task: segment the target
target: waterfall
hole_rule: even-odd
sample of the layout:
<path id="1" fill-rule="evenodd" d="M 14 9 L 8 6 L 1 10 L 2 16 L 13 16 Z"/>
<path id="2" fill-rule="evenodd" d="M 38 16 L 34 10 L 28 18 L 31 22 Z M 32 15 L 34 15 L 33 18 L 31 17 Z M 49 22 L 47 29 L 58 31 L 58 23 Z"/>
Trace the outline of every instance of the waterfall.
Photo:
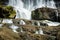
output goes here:
<path id="1" fill-rule="evenodd" d="M 9 0 L 9 1 L 8 5 L 13 6 L 16 11 L 16 18 L 29 19 L 30 21 L 31 17 L 31 11 L 37 9 L 37 8 L 46 7 L 52 8 L 56 8 L 54 1 L 52 0 L 48 1 L 50 0 Z"/>
<path id="2" fill-rule="evenodd" d="M 24 19 L 22 18 L 27 19 L 32 19 L 30 18 L 31 12 L 30 11 L 24 8 L 24 2 L 23 4 L 22 0 L 9 0 L 9 5 L 13 6 L 16 11 L 16 18 L 20 18 Z M 27 14 L 28 14 L 28 15 L 27 16 Z"/>

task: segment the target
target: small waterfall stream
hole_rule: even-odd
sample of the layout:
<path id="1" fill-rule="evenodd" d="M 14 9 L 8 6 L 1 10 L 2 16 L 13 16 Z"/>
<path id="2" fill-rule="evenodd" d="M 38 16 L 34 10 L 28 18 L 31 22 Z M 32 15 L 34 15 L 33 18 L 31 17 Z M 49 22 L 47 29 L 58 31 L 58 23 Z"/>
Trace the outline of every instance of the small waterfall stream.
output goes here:
<path id="1" fill-rule="evenodd" d="M 58 15 L 58 10 L 56 10 L 56 15 L 57 21 L 58 23 L 58 19 L 59 13 Z"/>
<path id="2" fill-rule="evenodd" d="M 20 25 L 25 25 L 25 22 L 22 20 L 20 20 Z"/>
<path id="3" fill-rule="evenodd" d="M 39 30 L 34 33 L 37 34 L 42 34 L 43 35 L 44 34 L 42 28 L 39 29 Z"/>
<path id="4" fill-rule="evenodd" d="M 39 29 L 39 34 L 44 34 L 42 28 Z"/>
<path id="5" fill-rule="evenodd" d="M 19 27 L 12 24 L 10 27 L 14 32 L 19 33 L 15 30 L 19 28 Z"/>

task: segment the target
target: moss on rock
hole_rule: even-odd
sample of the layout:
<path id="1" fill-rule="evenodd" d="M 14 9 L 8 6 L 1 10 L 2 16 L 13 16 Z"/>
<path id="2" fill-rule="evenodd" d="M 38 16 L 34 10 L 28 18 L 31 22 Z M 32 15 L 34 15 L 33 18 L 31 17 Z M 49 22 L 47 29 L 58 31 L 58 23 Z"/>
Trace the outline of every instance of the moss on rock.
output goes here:
<path id="1" fill-rule="evenodd" d="M 9 6 L 0 6 L 0 18 L 14 18 L 16 14 L 15 10 L 13 10 L 13 7 Z"/>

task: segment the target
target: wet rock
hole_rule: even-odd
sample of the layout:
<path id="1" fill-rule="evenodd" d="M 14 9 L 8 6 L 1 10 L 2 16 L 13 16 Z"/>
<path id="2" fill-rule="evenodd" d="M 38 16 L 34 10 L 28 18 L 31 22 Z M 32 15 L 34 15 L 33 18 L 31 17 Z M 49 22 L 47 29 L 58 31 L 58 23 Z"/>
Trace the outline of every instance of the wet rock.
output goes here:
<path id="1" fill-rule="evenodd" d="M 60 30 L 57 34 L 57 40 L 60 40 Z"/>
<path id="2" fill-rule="evenodd" d="M 37 34 L 32 33 L 31 29 L 32 30 L 38 30 L 38 28 L 33 26 L 29 26 L 25 25 L 27 26 L 23 25 L 23 29 L 22 27 L 23 31 L 23 32 L 19 32 L 19 33 L 14 32 L 11 28 L 7 28 L 9 27 L 9 24 L 4 24 L 2 28 L 0 28 L 0 39 L 3 40 L 55 40 L 55 37 L 53 36 L 47 35 L 43 34 L 45 35 Z M 24 32 L 24 28 L 28 30 L 25 30 L 25 32 Z M 10 25 L 11 25 L 11 24 L 10 23 Z M 21 26 L 20 27 L 21 29 Z"/>
<path id="3" fill-rule="evenodd" d="M 30 15 L 32 15 L 32 19 L 35 20 L 47 20 L 58 21 L 59 18 L 60 20 L 59 13 L 58 11 L 56 11 L 57 9 L 48 8 L 46 7 L 41 7 L 43 8 L 39 8 L 31 12 L 33 13 Z M 57 12 L 58 12 L 58 18 L 57 16 Z M 59 9 L 59 11 L 60 11 L 60 10 Z"/>
<path id="4" fill-rule="evenodd" d="M 56 38 L 54 39 L 59 40 L 60 35 L 59 37 L 60 33 L 60 26 L 48 26 L 44 28 L 43 29 L 44 34 L 51 35 L 51 36 L 55 36 Z"/>
<path id="5" fill-rule="evenodd" d="M 36 27 L 29 25 L 24 25 L 23 27 L 22 25 L 23 31 L 32 33 L 36 33 L 34 32 L 38 29 L 37 25 Z"/>

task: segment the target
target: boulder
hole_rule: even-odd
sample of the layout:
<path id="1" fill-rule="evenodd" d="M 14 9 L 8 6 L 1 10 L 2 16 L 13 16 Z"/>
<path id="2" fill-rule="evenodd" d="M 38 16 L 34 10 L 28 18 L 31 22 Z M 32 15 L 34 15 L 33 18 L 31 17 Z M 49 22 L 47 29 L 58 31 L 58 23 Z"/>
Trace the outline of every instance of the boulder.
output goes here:
<path id="1" fill-rule="evenodd" d="M 60 17 L 59 13 L 60 14 L 57 9 L 48 8 L 46 7 L 41 7 L 43 8 L 39 8 L 35 10 L 33 10 L 31 16 L 32 14 L 32 19 L 35 20 L 48 20 L 55 21 L 59 21 Z M 59 11 L 60 11 L 60 10 L 59 9 Z M 57 16 L 58 15 L 58 18 Z"/>

